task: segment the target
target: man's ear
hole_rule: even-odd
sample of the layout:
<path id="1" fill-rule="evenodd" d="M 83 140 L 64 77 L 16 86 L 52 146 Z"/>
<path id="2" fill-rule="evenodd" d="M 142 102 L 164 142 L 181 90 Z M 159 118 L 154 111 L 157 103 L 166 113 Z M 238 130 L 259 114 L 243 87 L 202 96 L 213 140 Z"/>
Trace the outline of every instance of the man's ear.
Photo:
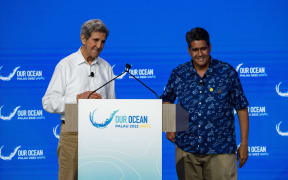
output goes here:
<path id="1" fill-rule="evenodd" d="M 192 52 L 191 47 L 188 47 L 187 49 L 190 56 L 192 56 Z"/>
<path id="2" fill-rule="evenodd" d="M 83 46 L 84 45 L 86 44 L 86 39 L 83 33 L 82 35 L 81 33 L 80 38 Z"/>
<path id="3" fill-rule="evenodd" d="M 209 53 L 210 53 L 212 49 L 211 44 L 210 42 L 208 49 L 209 47 Z"/>

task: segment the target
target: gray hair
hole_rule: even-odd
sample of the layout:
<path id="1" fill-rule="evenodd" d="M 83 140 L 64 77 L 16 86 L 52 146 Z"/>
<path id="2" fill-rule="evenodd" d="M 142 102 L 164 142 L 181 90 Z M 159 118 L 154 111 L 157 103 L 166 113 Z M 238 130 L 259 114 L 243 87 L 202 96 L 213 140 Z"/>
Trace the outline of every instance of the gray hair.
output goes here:
<path id="1" fill-rule="evenodd" d="M 106 38 L 108 37 L 109 33 L 109 32 L 104 23 L 99 19 L 92 19 L 87 21 L 82 25 L 81 30 L 81 34 L 80 32 L 81 36 L 83 34 L 86 40 L 89 39 L 93 31 L 94 32 L 102 32 L 106 34 Z"/>

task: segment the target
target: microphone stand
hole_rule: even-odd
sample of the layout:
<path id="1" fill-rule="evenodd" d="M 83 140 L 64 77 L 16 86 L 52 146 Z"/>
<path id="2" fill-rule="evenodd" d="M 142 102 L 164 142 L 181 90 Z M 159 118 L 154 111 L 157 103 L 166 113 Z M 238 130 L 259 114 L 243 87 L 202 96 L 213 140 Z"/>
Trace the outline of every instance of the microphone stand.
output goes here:
<path id="1" fill-rule="evenodd" d="M 111 82 L 122 75 L 126 72 L 130 73 L 129 72 L 130 67 L 129 69 L 126 65 L 126 67 L 125 71 L 124 71 L 119 75 L 115 77 L 109 81 L 104 84 L 100 87 L 93 91 L 88 95 L 88 99 L 90 99 L 91 95 L 97 91 Z"/>
<path id="2" fill-rule="evenodd" d="M 127 71 L 129 75 L 130 75 L 144 86 L 148 89 L 155 95 L 157 99 L 160 99 L 159 95 L 152 89 L 145 84 L 137 78 L 132 74 L 128 71 L 130 70 Z"/>

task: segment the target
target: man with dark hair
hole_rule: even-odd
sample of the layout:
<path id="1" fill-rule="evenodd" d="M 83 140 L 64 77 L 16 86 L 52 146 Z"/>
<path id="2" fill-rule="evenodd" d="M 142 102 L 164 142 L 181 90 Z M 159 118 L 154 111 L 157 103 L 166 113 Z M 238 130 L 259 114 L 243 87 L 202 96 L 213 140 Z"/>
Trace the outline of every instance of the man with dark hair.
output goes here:
<path id="1" fill-rule="evenodd" d="M 228 64 L 215 59 L 210 56 L 211 46 L 208 33 L 205 29 L 197 27 L 186 33 L 186 39 L 188 46 L 188 51 L 193 60 L 180 65 L 173 70 L 167 85 L 161 97 L 164 103 L 173 103 L 177 97 L 179 102 L 189 113 L 189 127 L 187 131 L 174 133 L 168 131 L 165 136 L 171 141 L 176 144 L 176 167 L 178 178 L 182 180 L 188 180 L 192 179 L 201 180 L 233 180 L 237 179 L 236 150 L 237 152 L 237 159 L 240 159 L 239 165 L 240 169 L 244 165 L 248 158 L 248 134 L 249 122 L 247 106 L 248 108 L 248 102 L 245 96 L 237 73 L 232 66 Z M 236 109 L 239 120 L 241 132 L 241 143 L 237 151 L 235 130 L 234 109 Z"/>
<path id="2" fill-rule="evenodd" d="M 59 170 L 58 180 L 74 180 L 78 179 L 78 132 L 70 132 L 64 131 L 65 121 L 69 123 L 69 119 L 65 119 L 64 115 L 65 109 L 65 104 L 76 104 L 79 99 L 87 99 L 90 93 L 94 90 L 113 78 L 114 76 L 112 69 L 108 62 L 103 59 L 99 56 L 103 48 L 108 35 L 108 30 L 102 21 L 98 19 L 94 19 L 86 22 L 82 25 L 80 37 L 82 45 L 78 51 L 66 57 L 59 62 L 56 67 L 46 92 L 42 100 L 43 108 L 48 112 L 61 114 L 61 130 L 57 153 L 58 154 Z M 114 81 L 90 96 L 91 99 L 111 98 L 115 98 Z"/>

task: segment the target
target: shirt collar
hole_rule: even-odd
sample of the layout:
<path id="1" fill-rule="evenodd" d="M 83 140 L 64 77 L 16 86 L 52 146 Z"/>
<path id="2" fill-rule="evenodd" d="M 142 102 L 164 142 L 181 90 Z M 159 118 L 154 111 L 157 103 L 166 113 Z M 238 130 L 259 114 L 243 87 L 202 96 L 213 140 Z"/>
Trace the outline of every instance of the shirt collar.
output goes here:
<path id="1" fill-rule="evenodd" d="M 215 67 L 213 66 L 215 66 L 215 62 L 214 58 L 211 57 L 211 60 L 208 68 L 205 74 L 213 74 L 213 71 Z M 191 72 L 196 73 L 197 73 L 196 69 L 195 69 L 193 64 L 192 61 L 193 60 L 189 61 L 189 65 Z"/>
<path id="2" fill-rule="evenodd" d="M 76 53 L 78 58 L 75 59 L 75 63 L 78 65 L 85 63 L 88 64 L 83 55 L 81 51 L 81 48 L 79 48 L 79 49 Z M 99 57 L 95 58 L 92 62 L 91 65 L 98 64 L 99 62 Z"/>

